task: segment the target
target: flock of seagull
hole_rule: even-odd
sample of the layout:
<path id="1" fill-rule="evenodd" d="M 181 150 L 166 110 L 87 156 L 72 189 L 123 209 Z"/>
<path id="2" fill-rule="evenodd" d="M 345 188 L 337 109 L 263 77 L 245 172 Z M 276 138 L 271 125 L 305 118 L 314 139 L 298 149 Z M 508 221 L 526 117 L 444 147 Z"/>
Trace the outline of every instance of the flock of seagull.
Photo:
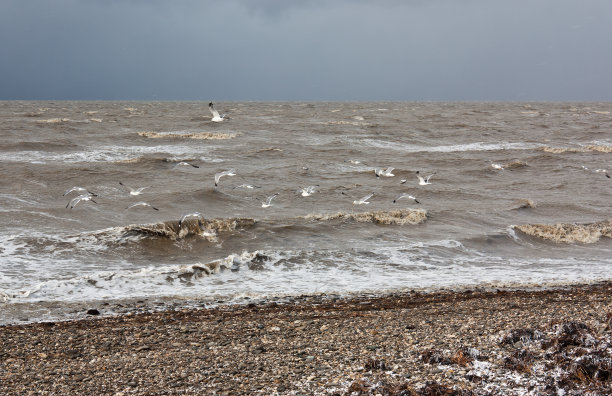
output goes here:
<path id="1" fill-rule="evenodd" d="M 67 203 L 66 207 L 71 209 L 81 202 L 88 202 L 98 203 L 93 199 L 99 195 L 82 187 L 75 186 L 65 191 L 64 196 L 68 195 L 74 192 L 81 193 L 73 198 Z M 221 178 L 235 176 L 237 171 L 233 168 L 214 174 L 214 185 L 216 189 L 220 182 Z M 212 115 L 211 122 L 222 122 L 229 119 L 227 115 L 221 114 L 214 108 L 214 104 L 210 102 L 208 107 Z M 396 176 L 393 173 L 395 168 L 389 167 L 385 169 L 381 168 L 375 168 L 374 171 L 376 178 Z M 416 177 L 420 186 L 424 186 L 432 184 L 430 180 L 432 176 L 436 174 L 435 172 L 427 176 L 422 176 L 420 171 L 416 171 Z M 299 189 L 297 193 L 303 197 L 309 197 L 317 191 L 318 185 L 314 185 Z M 131 196 L 137 196 L 150 186 L 135 188 L 127 186 L 121 182 L 118 183 L 127 190 Z M 420 203 L 416 197 L 408 193 L 400 193 L 393 200 L 394 203 L 401 199 L 409 199 L 418 204 Z M 272 202 L 280 193 L 275 193 L 261 201 L 261 208 L 267 208 L 272 206 Z M 133 203 L 126 207 L 126 210 L 138 207 L 149 207 L 154 210 L 158 211 L 159 209 L 143 201 Z M 357 205 L 370 204 L 369 200 L 374 196 L 374 191 L 360 199 L 353 201 L 353 205 Z M 196 212 L 184 215 L 179 222 L 179 227 L 189 217 L 203 218 L 202 213 Z M 199 168 L 199 166 L 183 161 L 174 166 L 178 166 Z M 244 188 L 251 189 L 259 187 L 247 184 L 243 184 L 233 188 Z M 496 170 L 504 170 L 503 165 L 492 163 L 491 167 Z M 606 177 L 611 178 L 606 170 L 598 169 L 593 172 L 604 173 Z M 354 164 L 361 164 L 361 162 L 356 160 L 346 160 Z M 400 184 L 406 184 L 408 179 L 401 179 Z M 586 170 L 590 171 L 587 167 L 582 167 Z"/>
<path id="2" fill-rule="evenodd" d="M 63 196 L 67 196 L 74 192 L 81 193 L 73 198 L 67 203 L 66 208 L 72 209 L 81 202 L 89 201 L 98 204 L 94 199 L 98 194 L 80 186 L 75 186 L 68 189 L 64 192 Z M 214 179 L 215 188 L 218 187 L 221 178 L 225 176 L 236 176 L 236 170 L 232 168 L 215 174 Z M 124 184 L 122 181 L 118 183 L 128 191 L 130 196 L 137 196 L 143 193 L 143 191 L 151 186 L 133 188 Z M 307 197 L 317 192 L 319 185 L 313 185 L 299 189 L 297 193 L 303 197 Z M 376 177 L 391 177 L 396 176 L 391 172 L 395 169 L 390 167 L 384 170 L 376 167 L 374 171 Z M 142 200 L 128 205 L 125 209 L 130 209 L 141 206 L 148 207 L 159 212 L 159 209 Z M 272 206 L 272 200 L 277 197 L 280 193 L 275 193 L 261 201 L 261 208 L 267 208 Z M 417 203 L 421 203 L 413 195 L 406 193 L 399 193 L 393 200 L 394 203 L 401 199 L 406 198 L 410 199 Z M 433 174 L 423 178 L 417 170 L 416 175 L 419 181 L 419 185 L 427 185 L 431 184 L 430 179 Z M 369 200 L 374 194 L 373 192 L 358 200 L 353 201 L 354 205 L 370 204 Z M 198 212 L 185 215 L 179 222 L 179 226 L 187 217 L 202 217 L 201 213 Z M 247 184 L 243 184 L 233 188 L 244 188 L 251 189 L 260 187 Z M 399 184 L 405 184 L 408 180 L 402 179 Z M 187 164 L 196 167 L 195 165 Z"/>
<path id="3" fill-rule="evenodd" d="M 81 194 L 73 198 L 67 203 L 66 208 L 73 209 L 78 203 L 88 201 L 98 204 L 93 198 L 99 195 L 83 187 L 75 186 L 68 189 L 64 192 L 63 196 L 67 196 L 74 192 L 79 192 Z M 138 188 L 134 188 L 127 186 L 123 183 L 119 182 L 120 185 L 126 188 L 131 196 L 136 196 L 141 194 L 145 189 L 150 188 L 150 186 L 147 186 Z M 159 209 L 143 201 L 130 204 L 125 209 L 130 209 L 141 206 L 149 207 L 159 212 Z"/>
<path id="4" fill-rule="evenodd" d="M 72 209 L 78 204 L 82 202 L 88 202 L 97 203 L 94 198 L 98 196 L 98 194 L 80 186 L 76 186 L 65 190 L 64 197 L 74 193 L 79 193 L 79 195 L 73 198 L 67 203 L 66 208 Z M 233 168 L 214 174 L 214 185 L 217 189 L 222 178 L 236 175 L 236 169 Z M 211 122 L 221 122 L 230 118 L 227 115 L 221 114 L 214 108 L 214 104 L 210 102 L 208 107 L 212 115 Z M 128 192 L 130 196 L 138 196 L 151 186 L 134 188 L 126 185 L 122 182 L 118 183 Z M 312 195 L 317 192 L 319 185 L 312 185 L 301 188 L 296 192 L 303 197 L 307 197 Z M 376 178 L 387 177 L 393 177 L 393 167 L 384 168 L 375 168 L 374 171 Z M 127 205 L 126 210 L 139 207 L 147 207 L 159 212 L 159 209 L 144 201 L 140 201 Z M 281 194 L 275 193 L 260 201 L 262 208 L 268 208 L 272 206 L 272 201 Z M 412 200 L 416 203 L 421 203 L 413 195 L 406 193 L 400 193 L 393 199 L 393 203 L 405 198 Z M 374 196 L 374 191 L 360 199 L 352 201 L 354 205 L 370 204 L 369 200 Z M 178 222 L 179 228 L 187 218 L 198 218 L 203 219 L 202 213 L 197 212 L 184 215 Z M 431 184 L 430 179 L 434 174 L 424 177 L 417 171 L 416 176 L 420 185 L 427 185 Z M 177 167 L 190 167 L 199 168 L 199 166 L 185 161 L 181 161 L 174 166 Z M 253 189 L 259 187 L 248 184 L 242 184 L 233 188 L 240 188 Z M 356 160 L 347 160 L 354 164 L 361 164 L 361 162 Z M 408 180 L 402 179 L 399 184 L 405 184 Z"/>

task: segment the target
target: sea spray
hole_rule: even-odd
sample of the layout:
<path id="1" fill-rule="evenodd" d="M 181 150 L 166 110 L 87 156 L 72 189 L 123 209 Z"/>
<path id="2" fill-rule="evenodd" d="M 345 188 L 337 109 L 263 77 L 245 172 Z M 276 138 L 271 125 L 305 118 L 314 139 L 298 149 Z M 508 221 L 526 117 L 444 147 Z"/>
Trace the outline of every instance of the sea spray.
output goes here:
<path id="1" fill-rule="evenodd" d="M 377 224 L 394 225 L 404 225 L 409 224 L 413 225 L 420 224 L 426 221 L 427 217 L 427 211 L 423 209 L 400 209 L 402 210 L 382 211 L 376 211 L 356 213 L 341 212 L 326 214 L 313 214 L 303 217 L 308 220 L 326 221 L 342 219 L 365 223 L 369 222 Z"/>
<path id="2" fill-rule="evenodd" d="M 550 241 L 558 243 L 583 243 L 588 244 L 597 242 L 603 237 L 612 238 L 612 221 L 603 221 L 601 222 L 586 224 L 574 224 L 562 223 L 549 225 L 545 224 L 527 224 L 514 226 L 514 228 L 522 232 L 527 235 L 533 236 Z"/>
<path id="3" fill-rule="evenodd" d="M 143 131 L 138 133 L 139 136 L 156 139 L 166 138 L 167 139 L 188 139 L 211 140 L 221 140 L 236 138 L 236 134 L 224 133 L 198 132 L 176 131 L 178 132 L 163 132 Z"/>

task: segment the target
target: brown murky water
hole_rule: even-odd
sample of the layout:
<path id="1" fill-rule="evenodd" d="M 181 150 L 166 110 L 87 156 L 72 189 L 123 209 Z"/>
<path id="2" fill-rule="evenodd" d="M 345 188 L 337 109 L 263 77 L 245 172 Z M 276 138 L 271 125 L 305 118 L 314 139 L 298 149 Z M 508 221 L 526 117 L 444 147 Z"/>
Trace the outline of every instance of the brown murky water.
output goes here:
<path id="1" fill-rule="evenodd" d="M 610 209 L 612 181 L 603 170 L 612 171 L 612 103 L 215 103 L 231 120 L 211 123 L 206 103 L 98 102 L 0 102 L 0 165 L 3 175 L 0 187 L 0 307 L 8 305 L 164 296 L 172 298 L 194 297 L 212 301 L 325 292 L 382 292 L 398 289 L 557 283 L 608 279 L 612 269 Z M 76 185 L 96 194 L 92 200 L 70 201 L 86 191 L 63 194 Z M 221 177 L 215 188 L 215 174 L 235 168 L 235 175 Z M 419 185 L 416 171 L 425 176 L 433 174 L 428 185 Z M 391 168 L 393 176 L 375 176 L 375 169 Z M 311 196 L 302 196 L 301 188 L 315 187 Z M 129 188 L 147 187 L 138 195 L 131 195 Z M 353 204 L 371 193 L 369 204 Z M 276 193 L 268 208 L 261 204 Z M 405 197 L 393 201 L 403 192 L 417 199 Z"/>

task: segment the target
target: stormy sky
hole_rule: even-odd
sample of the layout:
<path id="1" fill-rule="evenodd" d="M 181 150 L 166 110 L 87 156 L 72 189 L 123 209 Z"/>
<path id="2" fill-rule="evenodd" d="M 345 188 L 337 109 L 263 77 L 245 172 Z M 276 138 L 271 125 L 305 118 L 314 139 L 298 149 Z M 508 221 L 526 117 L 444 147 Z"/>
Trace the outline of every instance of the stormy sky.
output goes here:
<path id="1" fill-rule="evenodd" d="M 608 0 L 303 0 L 172 0 L 1 0 L 0 5 L 0 100 L 31 99 L 71 100 L 340 101 L 398 100 L 417 101 L 608 101 L 612 99 L 612 1 Z"/>

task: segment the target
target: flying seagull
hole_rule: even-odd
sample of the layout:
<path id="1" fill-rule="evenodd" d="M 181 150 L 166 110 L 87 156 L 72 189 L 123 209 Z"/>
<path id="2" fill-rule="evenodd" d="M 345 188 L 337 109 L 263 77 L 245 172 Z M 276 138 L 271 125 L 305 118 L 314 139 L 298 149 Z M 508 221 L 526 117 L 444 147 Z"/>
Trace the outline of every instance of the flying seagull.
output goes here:
<path id="1" fill-rule="evenodd" d="M 85 192 L 92 196 L 96 196 L 98 195 L 90 191 L 85 188 L 77 186 L 74 186 L 73 188 L 67 189 L 63 195 L 64 196 L 65 196 L 75 191 L 80 192 Z"/>
<path id="2" fill-rule="evenodd" d="M 178 223 L 179 228 L 181 228 L 182 223 L 188 218 L 193 217 L 195 217 L 199 219 L 204 219 L 203 215 L 202 214 L 198 212 L 193 212 L 195 213 L 190 213 L 183 216 L 181 218 Z"/>
<path id="3" fill-rule="evenodd" d="M 221 177 L 226 176 L 232 176 L 236 175 L 235 170 L 236 169 L 231 169 L 215 174 L 215 187 L 217 186 Z"/>
<path id="4" fill-rule="evenodd" d="M 271 206 L 271 203 L 274 198 L 280 194 L 278 193 L 276 193 L 272 195 L 266 198 L 267 199 L 263 202 L 262 203 L 262 208 L 266 208 Z"/>
<path id="5" fill-rule="evenodd" d="M 158 211 L 160 210 L 146 202 L 140 201 L 142 202 L 137 202 L 129 205 L 126 209 L 130 209 L 139 206 L 145 206 L 150 207 L 155 210 Z"/>
<path id="6" fill-rule="evenodd" d="M 374 170 L 375 172 L 376 177 L 378 178 L 382 176 L 387 177 L 391 177 L 396 176 L 391 172 L 396 168 L 390 167 L 389 167 L 385 170 L 377 168 Z"/>
<path id="7" fill-rule="evenodd" d="M 260 186 L 256 186 L 248 184 L 242 184 L 238 186 L 233 187 L 235 188 L 234 189 L 238 188 L 251 189 L 257 188 L 261 188 Z"/>
<path id="8" fill-rule="evenodd" d="M 407 193 L 402 193 L 400 194 L 394 198 L 393 203 L 395 203 L 400 199 L 404 198 L 408 198 L 413 200 L 417 203 L 420 203 L 415 197 Z"/>
<path id="9" fill-rule="evenodd" d="M 369 204 L 368 200 L 375 194 L 373 193 L 370 194 L 364 197 L 359 200 L 357 200 L 353 201 L 353 205 Z"/>
<path id="10" fill-rule="evenodd" d="M 606 169 L 597 169 L 592 172 L 599 173 L 603 173 L 607 178 L 611 178 Z M 592 171 L 589 168 L 583 165 L 582 168 L 587 171 Z"/>
<path id="11" fill-rule="evenodd" d="M 431 184 L 429 181 L 429 180 L 435 173 L 432 174 L 424 178 L 419 174 L 419 171 L 416 171 L 416 175 L 419 180 L 419 185 L 427 185 Z"/>
<path id="12" fill-rule="evenodd" d="M 67 209 L 70 205 L 70 209 L 74 208 L 79 202 L 84 201 L 92 201 L 92 202 L 97 204 L 97 202 L 93 199 L 93 195 L 89 194 L 82 194 L 72 199 L 66 206 Z"/>
<path id="13" fill-rule="evenodd" d="M 302 188 L 299 190 L 298 191 L 302 197 L 307 197 L 311 195 L 315 192 L 316 192 L 316 187 L 318 186 L 307 186 L 309 187 Z"/>
<path id="14" fill-rule="evenodd" d="M 209 105 L 209 110 L 213 116 L 211 121 L 216 122 L 221 122 L 225 120 L 230 118 L 225 115 L 226 114 L 220 115 L 218 111 L 214 109 L 214 107 L 213 102 L 210 102 Z"/>
<path id="15" fill-rule="evenodd" d="M 603 173 L 607 178 L 611 178 L 606 169 L 596 169 L 595 172 L 598 173 Z"/>
<path id="16" fill-rule="evenodd" d="M 184 166 L 190 166 L 195 168 L 199 168 L 199 166 L 183 161 L 181 161 L 175 165 L 175 167 Z"/>
<path id="17" fill-rule="evenodd" d="M 135 189 L 131 187 L 127 186 L 121 182 L 119 182 L 120 185 L 130 190 L 130 195 L 137 196 L 135 195 L 139 195 L 146 189 L 151 187 L 149 186 L 142 187 Z"/>

